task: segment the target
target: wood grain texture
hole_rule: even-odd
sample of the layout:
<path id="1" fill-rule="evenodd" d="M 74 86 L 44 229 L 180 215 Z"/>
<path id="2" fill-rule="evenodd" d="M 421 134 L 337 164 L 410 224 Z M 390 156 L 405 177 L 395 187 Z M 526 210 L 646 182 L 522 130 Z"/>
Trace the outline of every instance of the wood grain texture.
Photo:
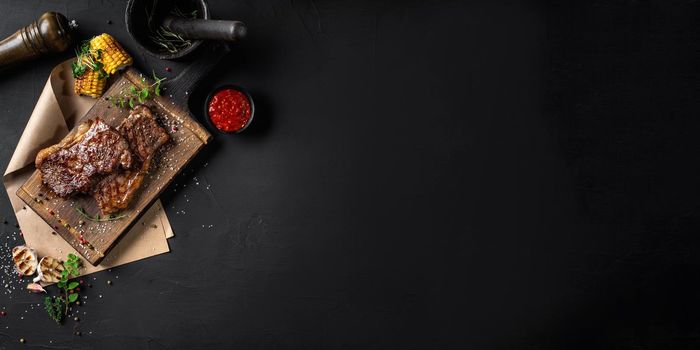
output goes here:
<path id="1" fill-rule="evenodd" d="M 178 173 L 201 149 L 212 137 L 201 125 L 190 117 L 188 111 L 178 104 L 162 96 L 155 96 L 155 98 L 146 102 L 153 112 L 159 122 L 169 133 L 172 140 L 159 151 L 154 161 L 154 165 L 128 209 L 119 213 L 125 217 L 117 220 L 101 222 L 88 220 L 76 210 L 80 208 L 94 217 L 101 212 L 97 203 L 90 195 L 81 195 L 61 199 L 42 183 L 41 174 L 37 169 L 23 186 L 18 190 L 17 195 L 32 209 L 36 212 L 60 235 L 65 239 L 88 261 L 94 265 L 98 265 L 120 239 L 135 223 Z M 128 69 L 113 82 L 109 90 L 80 121 L 99 118 L 115 128 L 129 115 L 129 110 L 113 106 L 106 98 L 125 94 L 133 84 L 139 89 L 152 82 L 133 69 Z M 70 133 L 75 133 L 76 127 Z"/>

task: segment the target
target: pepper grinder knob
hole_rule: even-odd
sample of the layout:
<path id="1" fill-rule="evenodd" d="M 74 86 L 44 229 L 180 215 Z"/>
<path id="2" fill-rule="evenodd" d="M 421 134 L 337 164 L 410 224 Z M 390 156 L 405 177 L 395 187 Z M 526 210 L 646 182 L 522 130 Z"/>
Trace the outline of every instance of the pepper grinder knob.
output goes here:
<path id="1" fill-rule="evenodd" d="M 56 12 L 46 12 L 34 22 L 16 32 L 0 42 L 0 67 L 6 66 L 15 63 L 28 60 L 51 53 L 63 52 L 70 47 L 72 42 L 71 32 L 71 26 L 65 16 Z"/>

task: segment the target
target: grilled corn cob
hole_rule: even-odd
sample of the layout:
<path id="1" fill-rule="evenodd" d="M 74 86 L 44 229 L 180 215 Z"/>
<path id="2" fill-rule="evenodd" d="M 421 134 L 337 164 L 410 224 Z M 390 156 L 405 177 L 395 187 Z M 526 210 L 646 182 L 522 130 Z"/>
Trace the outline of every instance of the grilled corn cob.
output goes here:
<path id="1" fill-rule="evenodd" d="M 79 54 L 73 66 L 74 80 L 74 90 L 76 94 L 90 96 L 94 98 L 100 97 L 104 93 L 107 79 L 107 76 L 102 69 L 102 65 L 96 62 L 89 53 L 86 54 Z"/>
<path id="2" fill-rule="evenodd" d="M 81 95 L 85 95 L 90 96 L 94 98 L 98 98 L 104 93 L 106 84 L 106 79 L 102 72 L 96 72 L 91 69 L 87 69 L 85 73 L 75 79 L 74 88 L 76 94 Z"/>
<path id="3" fill-rule="evenodd" d="M 102 63 L 105 72 L 110 75 L 123 68 L 132 64 L 132 58 L 114 38 L 108 34 L 104 33 L 95 37 L 90 40 L 90 51 L 92 51 L 98 61 Z"/>

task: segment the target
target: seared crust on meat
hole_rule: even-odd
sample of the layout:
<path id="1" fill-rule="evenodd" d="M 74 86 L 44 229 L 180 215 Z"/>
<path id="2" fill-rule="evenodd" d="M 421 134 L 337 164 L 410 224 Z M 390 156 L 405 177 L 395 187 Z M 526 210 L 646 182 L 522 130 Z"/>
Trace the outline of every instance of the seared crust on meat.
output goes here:
<path id="1" fill-rule="evenodd" d="M 124 119 L 118 128 L 114 129 L 97 118 L 82 123 L 76 131 L 57 144 L 42 150 L 38 153 L 35 163 L 42 175 L 42 181 L 58 195 L 64 197 L 76 192 L 92 194 L 104 214 L 111 214 L 126 208 L 141 185 L 152 164 L 154 156 L 158 149 L 170 140 L 170 135 L 158 124 L 149 108 L 142 105 L 134 108 L 128 117 Z"/>
<path id="2" fill-rule="evenodd" d="M 42 181 L 58 195 L 64 197 L 76 192 L 87 193 L 102 175 L 113 173 L 120 166 L 125 169 L 132 167 L 132 154 L 125 138 L 113 128 L 98 118 L 94 120 L 89 120 L 81 124 L 75 133 L 64 138 L 60 143 L 41 150 L 36 157 L 35 164 L 42 174 Z"/>
<path id="3" fill-rule="evenodd" d="M 118 128 L 119 132 L 126 138 L 133 151 L 143 163 L 149 163 L 156 151 L 170 139 L 169 135 L 163 128 L 159 126 L 149 108 L 143 104 L 135 107 L 127 118 L 126 117 Z M 150 164 L 145 165 L 150 166 Z"/>
<path id="4" fill-rule="evenodd" d="M 128 141 L 137 159 L 136 165 L 130 170 L 121 170 L 107 176 L 97 183 L 92 192 L 93 196 L 97 201 L 103 214 L 111 214 L 127 208 L 130 202 L 136 194 L 151 166 L 153 157 L 157 150 L 170 140 L 170 136 L 163 128 L 159 126 L 148 107 L 141 105 L 134 108 L 131 113 L 121 124 L 118 129 Z"/>
<path id="5" fill-rule="evenodd" d="M 146 174 L 146 171 L 135 170 L 137 171 L 127 170 L 112 174 L 102 179 L 94 188 L 92 194 L 96 200 L 103 214 L 112 214 L 127 208 L 130 202 L 137 192 Z"/>

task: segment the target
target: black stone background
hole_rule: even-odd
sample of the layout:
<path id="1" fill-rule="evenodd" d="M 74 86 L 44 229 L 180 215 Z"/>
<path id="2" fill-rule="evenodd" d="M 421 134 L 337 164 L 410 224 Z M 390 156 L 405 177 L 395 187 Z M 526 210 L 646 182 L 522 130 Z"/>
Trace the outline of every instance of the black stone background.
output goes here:
<path id="1" fill-rule="evenodd" d="M 20 290 L 24 285 L 12 280 L 15 290 L 0 297 L 8 315 L 0 318 L 0 348 L 75 349 L 450 349 L 700 349 L 699 276 L 700 110 L 700 3 L 693 1 L 349 1 L 296 0 L 210 1 L 213 17 L 244 20 L 251 34 L 192 94 L 190 106 L 200 120 L 206 93 L 219 84 L 235 83 L 249 88 L 257 103 L 256 123 L 241 136 L 219 137 L 162 196 L 176 234 L 170 241 L 171 253 L 96 274 L 78 326 L 72 320 L 58 328 L 35 304 L 42 298 Z M 52 1 L 0 0 L 0 36 L 4 37 L 48 10 L 58 10 L 79 21 L 82 38 L 105 31 L 112 33 L 132 51 L 143 71 L 171 66 L 175 75 L 183 63 L 160 63 L 136 51 L 123 28 L 123 1 Z M 51 68 L 71 55 L 67 53 L 20 66 L 0 76 L 0 164 L 7 164 Z M 2 228 L 1 246 L 13 246 L 18 238 L 11 224 Z M 12 218 L 8 199 L 2 199 L 0 214 Z"/>

